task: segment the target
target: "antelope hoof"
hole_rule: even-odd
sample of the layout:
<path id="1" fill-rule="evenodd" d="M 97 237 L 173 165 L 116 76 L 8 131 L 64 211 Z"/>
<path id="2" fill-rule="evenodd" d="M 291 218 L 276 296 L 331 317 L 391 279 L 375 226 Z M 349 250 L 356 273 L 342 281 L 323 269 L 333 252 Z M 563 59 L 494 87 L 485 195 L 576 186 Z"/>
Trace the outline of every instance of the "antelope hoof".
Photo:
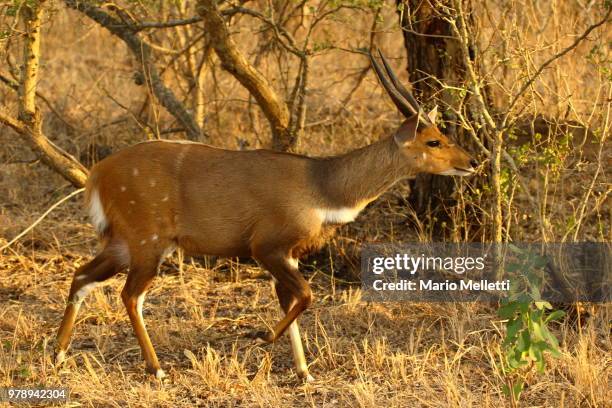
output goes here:
<path id="1" fill-rule="evenodd" d="M 256 343 L 261 344 L 269 344 L 273 342 L 274 340 L 273 335 L 274 334 L 269 331 L 259 331 L 248 334 L 248 337 L 254 339 Z"/>
<path id="2" fill-rule="evenodd" d="M 161 380 L 165 378 L 166 376 L 166 374 L 163 369 L 160 368 L 148 367 L 147 366 L 146 371 L 147 373 L 153 375 L 157 380 Z"/>
<path id="3" fill-rule="evenodd" d="M 304 370 L 298 370 L 297 375 L 304 383 L 309 383 L 314 381 L 315 380 L 313 376 L 309 373 L 308 369 Z"/>
<path id="4" fill-rule="evenodd" d="M 54 361 L 56 366 L 60 366 L 61 365 L 65 362 L 66 358 L 66 351 L 62 350 L 58 350 L 55 352 Z"/>
<path id="5" fill-rule="evenodd" d="M 155 374 L 156 379 L 161 381 L 162 380 L 166 377 L 166 373 L 160 368 L 159 370 L 158 368 Z"/>

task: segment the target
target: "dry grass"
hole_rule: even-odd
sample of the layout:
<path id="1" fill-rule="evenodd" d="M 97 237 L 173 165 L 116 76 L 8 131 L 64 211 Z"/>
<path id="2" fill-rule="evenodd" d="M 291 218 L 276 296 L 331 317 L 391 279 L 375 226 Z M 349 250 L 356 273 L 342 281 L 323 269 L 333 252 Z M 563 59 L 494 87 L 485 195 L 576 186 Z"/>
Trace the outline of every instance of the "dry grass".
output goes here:
<path id="1" fill-rule="evenodd" d="M 69 406 L 357 406 L 494 407 L 510 406 L 501 392 L 503 381 L 496 368 L 503 331 L 493 306 L 478 304 L 384 304 L 363 302 L 357 289 L 343 281 L 355 281 L 357 247 L 364 242 L 429 240 L 433 236 L 428 220 L 414 216 L 404 204 L 409 189 L 404 183 L 383 196 L 303 268 L 314 286 L 316 301 L 300 320 L 306 351 L 316 382 L 302 385 L 295 374 L 287 338 L 262 348 L 243 336 L 278 319 L 280 312 L 267 280 L 256 265 L 224 261 L 209 270 L 189 262 L 180 277 L 175 259 L 165 264 L 145 305 L 145 320 L 163 366 L 170 378 L 162 384 L 144 375 L 141 355 L 119 295 L 124 276 L 117 277 L 87 298 L 80 313 L 67 365 L 60 369 L 52 366 L 50 353 L 74 269 L 91 258 L 96 240 L 77 201 L 62 206 L 17 244 L 0 255 L 0 385 L 63 385 L 73 390 Z M 117 149 L 145 138 L 133 115 L 142 109 L 148 93 L 133 83 L 134 63 L 122 44 L 91 22 L 61 8 L 45 25 L 40 91 L 51 100 L 61 119 L 43 107 L 44 129 L 53 140 L 74 155 L 82 157 L 92 143 Z M 564 151 L 555 172 L 533 160 L 534 153 L 553 148 L 565 135 L 560 132 L 540 141 L 520 168 L 547 216 L 544 233 L 520 190 L 507 203 L 509 237 L 518 241 L 559 240 L 584 202 L 586 210 L 578 236 L 580 240 L 610 240 L 609 166 L 611 154 L 608 143 L 601 158 L 589 151 L 598 139 L 585 139 L 581 147 Z M 397 125 L 398 116 L 370 73 L 346 106 L 339 105 L 355 83 L 355 74 L 367 63 L 362 56 L 334 51 L 313 59 L 306 133 L 298 149 L 313 155 L 338 153 L 377 139 Z M 569 2 L 508 1 L 504 10 L 478 9 L 483 58 L 490 66 L 494 91 L 518 84 L 543 59 L 567 45 L 594 15 Z M 565 323 L 553 329 L 561 340 L 562 358 L 551 361 L 544 374 L 531 377 L 522 399 L 525 407 L 610 407 L 611 377 L 610 305 L 606 305 L 581 329 Z M 611 91 L 595 64 L 584 59 L 593 46 L 604 43 L 600 35 L 545 72 L 529 99 L 526 114 L 542 113 L 587 124 L 601 137 L 610 127 L 603 109 Z M 14 134 L 0 127 L 0 246 L 27 226 L 51 204 L 71 190 L 67 183 L 43 166 Z M 246 112 L 246 92 L 216 66 L 216 86 L 207 79 L 205 127 L 215 145 L 236 149 L 240 137 L 253 148 L 268 144 L 270 136 L 265 121 L 258 113 L 260 125 L 252 124 Z M 341 46 L 363 46 L 371 20 L 349 12 L 326 24 L 319 40 L 331 35 Z M 464 225 L 474 221 L 467 204 L 482 199 L 465 187 L 453 219 L 462 228 L 446 238 L 465 239 L 461 231 L 471 231 L 470 240 L 485 236 L 488 207 L 482 208 L 483 225 Z M 404 56 L 393 8 L 385 8 L 376 41 L 392 58 Z M 241 19 L 237 38 L 247 53 L 258 45 L 248 41 L 260 27 Z M 166 129 L 173 126 L 171 117 L 157 106 L 148 106 L 142 116 Z M 272 57 L 261 68 L 278 89 L 284 89 Z M 0 86 L 0 103 L 15 110 L 15 97 Z M 185 82 L 166 73 L 165 81 L 178 92 Z M 603 168 L 590 193 L 585 192 L 599 166 Z M 512 65 L 496 66 L 502 57 L 512 57 Z M 544 19 L 553 8 L 555 13 L 548 23 Z M 498 2 L 486 2 L 494 9 Z"/>
<path id="2" fill-rule="evenodd" d="M 87 259 L 78 254 L 69 257 L 51 250 L 4 256 L 0 276 L 0 386 L 42 384 L 67 386 L 72 390 L 71 403 L 92 406 L 360 406 L 486 407 L 505 406 L 507 402 L 500 392 L 503 382 L 495 368 L 500 346 L 500 324 L 491 307 L 474 304 L 382 304 L 361 302 L 358 289 L 338 288 L 333 296 L 328 279 L 319 272 L 309 274 L 316 288 L 317 302 L 301 319 L 306 350 L 316 382 L 302 385 L 293 371 L 290 349 L 286 338 L 271 346 L 257 346 L 243 335 L 278 318 L 279 311 L 267 281 L 253 265 L 225 264 L 211 270 L 186 264 L 183 285 L 174 262 L 165 264 L 145 307 L 145 320 L 169 378 L 162 384 L 144 374 L 140 353 L 118 293 L 124 277 L 115 278 L 88 298 L 80 314 L 67 364 L 58 370 L 51 363 L 51 346 L 62 311 L 72 271 Z M 525 406 L 562 407 L 605 407 L 609 402 L 611 365 L 608 323 L 610 316 L 606 307 L 580 331 L 565 325 L 555 328 L 564 355 L 558 360 L 552 360 L 545 374 L 532 377 L 524 396 Z"/>

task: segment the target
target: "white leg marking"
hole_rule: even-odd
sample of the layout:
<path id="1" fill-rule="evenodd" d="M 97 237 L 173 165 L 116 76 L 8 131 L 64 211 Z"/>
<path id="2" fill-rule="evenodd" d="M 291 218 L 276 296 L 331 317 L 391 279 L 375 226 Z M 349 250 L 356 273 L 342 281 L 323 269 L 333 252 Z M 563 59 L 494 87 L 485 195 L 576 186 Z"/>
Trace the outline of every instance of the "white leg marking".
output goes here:
<path id="1" fill-rule="evenodd" d="M 160 368 L 159 370 L 158 368 L 155 375 L 158 380 L 161 380 L 166 377 L 165 371 Z"/>
<path id="2" fill-rule="evenodd" d="M 80 305 L 81 301 L 99 284 L 96 282 L 91 282 L 93 283 L 86 284 L 75 293 L 73 301 L 74 301 L 76 305 Z"/>
<path id="3" fill-rule="evenodd" d="M 55 364 L 58 365 L 62 364 L 65 360 L 65 352 L 63 349 L 56 354 L 55 360 Z"/>
<path id="4" fill-rule="evenodd" d="M 297 320 L 294 320 L 289 327 L 290 340 L 295 364 L 298 375 L 303 378 L 307 381 L 311 381 L 315 379 L 309 374 L 300 334 L 298 325 Z"/>
<path id="5" fill-rule="evenodd" d="M 91 192 L 89 199 L 89 212 L 90 218 L 95 230 L 100 234 L 104 231 L 108 224 L 100 198 L 97 188 Z"/>
<path id="6" fill-rule="evenodd" d="M 142 313 L 143 309 L 144 299 L 145 301 L 146 292 L 145 292 L 138 296 L 137 301 L 137 312 L 143 326 L 145 325 Z"/>
<path id="7" fill-rule="evenodd" d="M 87 278 L 87 274 L 82 274 L 77 276 L 73 279 L 76 281 L 78 281 L 83 280 Z"/>

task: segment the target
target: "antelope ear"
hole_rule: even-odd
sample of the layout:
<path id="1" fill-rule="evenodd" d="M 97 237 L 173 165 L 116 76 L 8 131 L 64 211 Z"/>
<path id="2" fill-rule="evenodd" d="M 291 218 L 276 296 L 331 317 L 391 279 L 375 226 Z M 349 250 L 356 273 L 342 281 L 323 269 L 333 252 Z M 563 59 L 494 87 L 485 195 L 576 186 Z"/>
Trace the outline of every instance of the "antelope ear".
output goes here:
<path id="1" fill-rule="evenodd" d="M 418 115 L 414 115 L 403 122 L 399 129 L 398 129 L 394 135 L 394 139 L 397 145 L 401 147 L 414 140 L 416 136 L 419 121 L 418 119 Z"/>
<path id="2" fill-rule="evenodd" d="M 438 106 L 436 105 L 427 115 L 431 123 L 434 124 L 436 123 L 436 120 L 438 112 Z"/>

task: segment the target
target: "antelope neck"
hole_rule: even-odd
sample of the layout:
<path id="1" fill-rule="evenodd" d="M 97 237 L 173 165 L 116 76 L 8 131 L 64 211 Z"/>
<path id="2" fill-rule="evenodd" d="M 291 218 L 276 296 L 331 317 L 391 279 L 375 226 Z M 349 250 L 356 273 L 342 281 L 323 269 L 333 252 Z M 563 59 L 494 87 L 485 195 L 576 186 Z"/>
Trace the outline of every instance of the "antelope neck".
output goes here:
<path id="1" fill-rule="evenodd" d="M 314 169 L 315 177 L 326 206 L 333 208 L 353 208 L 360 207 L 375 199 L 399 180 L 407 176 L 408 166 L 395 142 L 391 137 L 341 155 L 317 161 Z"/>

